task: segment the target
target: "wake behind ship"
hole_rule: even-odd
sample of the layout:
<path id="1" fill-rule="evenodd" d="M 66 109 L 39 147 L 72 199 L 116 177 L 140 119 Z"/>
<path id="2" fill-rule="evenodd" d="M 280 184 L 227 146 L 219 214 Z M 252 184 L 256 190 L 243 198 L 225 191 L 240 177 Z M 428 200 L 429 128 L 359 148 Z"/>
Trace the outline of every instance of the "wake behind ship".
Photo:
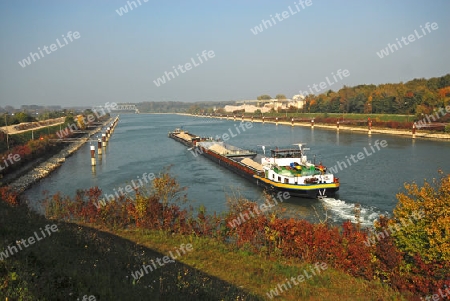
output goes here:
<path id="1" fill-rule="evenodd" d="M 169 137 L 193 149 L 194 154 L 200 154 L 253 182 L 260 186 L 267 188 L 274 191 L 285 191 L 294 196 L 314 198 L 327 196 L 333 197 L 340 187 L 339 178 L 335 177 L 332 173 L 327 172 L 327 168 L 321 164 L 317 165 L 310 162 L 305 154 L 306 149 L 303 144 L 296 144 L 299 148 L 279 149 L 272 149 L 270 152 L 271 157 L 266 157 L 264 148 L 264 156 L 253 151 L 243 149 L 233 146 L 222 141 L 217 141 L 210 138 L 203 138 L 183 130 L 178 129 L 169 133 Z"/>

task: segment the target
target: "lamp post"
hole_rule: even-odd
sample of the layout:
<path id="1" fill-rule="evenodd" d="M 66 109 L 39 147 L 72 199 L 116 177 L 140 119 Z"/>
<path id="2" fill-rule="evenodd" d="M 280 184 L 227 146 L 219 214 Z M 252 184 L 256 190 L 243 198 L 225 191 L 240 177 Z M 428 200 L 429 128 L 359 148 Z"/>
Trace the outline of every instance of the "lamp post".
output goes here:
<path id="1" fill-rule="evenodd" d="M 406 107 L 407 118 L 407 122 L 409 122 L 409 109 L 408 111 Z M 405 108 L 408 104 L 409 103 L 405 101 L 404 105 L 405 103 Z"/>
<path id="2" fill-rule="evenodd" d="M 9 149 L 9 137 L 8 132 L 7 117 L 7 113 L 5 113 L 5 128 L 6 134 L 7 146 L 8 151 Z"/>

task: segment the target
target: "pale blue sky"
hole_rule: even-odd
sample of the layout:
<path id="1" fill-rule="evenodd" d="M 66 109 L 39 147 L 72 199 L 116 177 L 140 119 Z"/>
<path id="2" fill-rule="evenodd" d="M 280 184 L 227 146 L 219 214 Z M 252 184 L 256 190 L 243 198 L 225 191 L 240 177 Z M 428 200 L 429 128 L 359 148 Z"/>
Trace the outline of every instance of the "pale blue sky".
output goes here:
<path id="1" fill-rule="evenodd" d="M 177 101 L 205 101 L 255 99 L 257 95 L 282 93 L 290 97 L 311 85 L 320 83 L 339 69 L 349 69 L 350 75 L 329 88 L 337 90 L 344 85 L 373 84 L 406 81 L 416 78 L 441 76 L 450 72 L 450 0 L 425 1 L 406 0 L 390 1 L 340 1 L 312 0 L 312 5 L 256 35 L 249 30 L 277 13 L 281 13 L 295 7 L 294 1 L 234 1 L 140 1 L 141 5 L 129 12 L 119 16 L 115 10 L 128 4 L 125 0 L 97 1 L 48 0 L 42 1 L 1 0 L 0 8 L 0 106 L 29 104 L 70 106 L 75 105 L 101 105 L 106 102 Z M 427 22 L 436 22 L 440 28 L 381 59 L 375 53 L 391 43 L 420 29 Z M 185 65 L 204 50 L 213 50 L 216 56 L 158 87 L 152 82 L 179 64 Z M 81 37 L 23 68 L 17 63 L 44 46 L 49 46 L 70 31 L 78 31 Z"/>

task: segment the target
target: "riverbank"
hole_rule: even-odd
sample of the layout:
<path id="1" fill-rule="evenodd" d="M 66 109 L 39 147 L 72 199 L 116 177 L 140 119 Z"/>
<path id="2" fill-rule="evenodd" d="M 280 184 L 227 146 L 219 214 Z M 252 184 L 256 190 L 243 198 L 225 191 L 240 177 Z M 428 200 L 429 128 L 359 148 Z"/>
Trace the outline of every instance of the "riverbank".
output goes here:
<path id="1" fill-rule="evenodd" d="M 76 151 L 85 143 L 90 140 L 90 137 L 94 135 L 100 131 L 106 125 L 111 122 L 112 118 L 110 118 L 101 125 L 94 129 L 88 132 L 88 136 L 80 138 L 80 140 L 71 143 L 60 151 L 59 153 L 52 156 L 32 169 L 16 179 L 11 182 L 9 186 L 15 193 L 21 194 L 35 183 L 42 179 L 46 177 L 64 163 L 66 158 L 73 154 Z"/>
<path id="2" fill-rule="evenodd" d="M 199 115 L 195 115 L 184 113 L 177 113 L 178 115 L 182 115 L 195 117 L 206 118 L 211 118 L 231 120 L 242 121 L 246 121 L 262 123 L 269 123 L 288 126 L 297 127 L 295 126 L 310 127 L 311 129 L 311 122 L 304 122 L 294 121 L 294 123 L 291 122 L 281 121 L 278 122 L 272 118 L 273 119 L 267 119 L 263 120 L 258 118 L 253 118 L 253 120 L 248 117 L 236 117 L 235 120 L 232 116 L 227 117 L 207 116 Z M 450 141 L 450 133 L 437 133 L 427 132 L 423 130 L 417 129 L 414 138 L 446 140 Z M 404 130 L 381 128 L 376 128 L 372 127 L 371 134 L 384 134 L 402 136 L 408 136 L 413 138 L 412 130 Z M 350 131 L 368 134 L 368 128 L 366 127 L 349 126 L 340 124 L 339 127 L 339 131 Z M 338 131 L 337 127 L 336 125 L 322 124 L 315 123 L 313 128 L 318 128 L 330 130 Z"/>

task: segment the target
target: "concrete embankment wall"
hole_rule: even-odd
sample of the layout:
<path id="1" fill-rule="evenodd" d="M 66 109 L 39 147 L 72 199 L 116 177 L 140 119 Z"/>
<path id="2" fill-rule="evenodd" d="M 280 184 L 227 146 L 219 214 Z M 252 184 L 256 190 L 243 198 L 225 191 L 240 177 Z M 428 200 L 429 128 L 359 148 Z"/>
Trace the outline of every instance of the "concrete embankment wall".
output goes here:
<path id="1" fill-rule="evenodd" d="M 9 186 L 11 188 L 16 192 L 21 193 L 33 185 L 33 184 L 46 177 L 52 172 L 62 165 L 65 161 L 65 159 L 71 155 L 81 147 L 85 143 L 89 140 L 91 136 L 101 131 L 102 127 L 107 124 L 112 120 L 110 119 L 101 126 L 89 132 L 88 137 L 84 137 L 77 141 L 71 143 L 62 150 L 57 154 L 51 157 L 44 162 L 40 164 L 24 175 L 11 182 Z"/>
<path id="2" fill-rule="evenodd" d="M 416 130 L 415 138 L 422 138 L 444 140 L 450 140 L 450 134 L 446 133 L 435 133 L 425 132 L 420 129 Z M 383 134 L 406 136 L 412 137 L 412 130 L 383 129 L 377 128 L 372 127 L 371 133 L 374 134 L 378 133 Z M 356 127 L 343 125 L 341 124 L 339 128 L 340 131 L 350 131 L 366 133 L 368 132 L 368 127 Z M 336 125 L 319 124 L 315 123 L 313 127 L 318 128 L 333 130 L 337 130 Z M 211 118 L 233 120 L 233 117 L 222 117 L 194 115 L 181 113 L 179 114 L 194 117 Z M 265 120 L 264 123 L 270 123 L 289 126 L 292 126 L 291 122 L 281 121 L 277 122 L 271 119 L 272 120 Z M 311 127 L 310 122 L 304 122 L 300 123 L 295 121 L 293 126 Z M 242 122 L 242 117 L 240 116 L 236 116 L 236 122 Z M 252 122 L 251 118 L 245 116 L 244 121 L 247 122 Z M 257 122 L 262 123 L 262 120 L 254 118 L 253 122 Z"/>

